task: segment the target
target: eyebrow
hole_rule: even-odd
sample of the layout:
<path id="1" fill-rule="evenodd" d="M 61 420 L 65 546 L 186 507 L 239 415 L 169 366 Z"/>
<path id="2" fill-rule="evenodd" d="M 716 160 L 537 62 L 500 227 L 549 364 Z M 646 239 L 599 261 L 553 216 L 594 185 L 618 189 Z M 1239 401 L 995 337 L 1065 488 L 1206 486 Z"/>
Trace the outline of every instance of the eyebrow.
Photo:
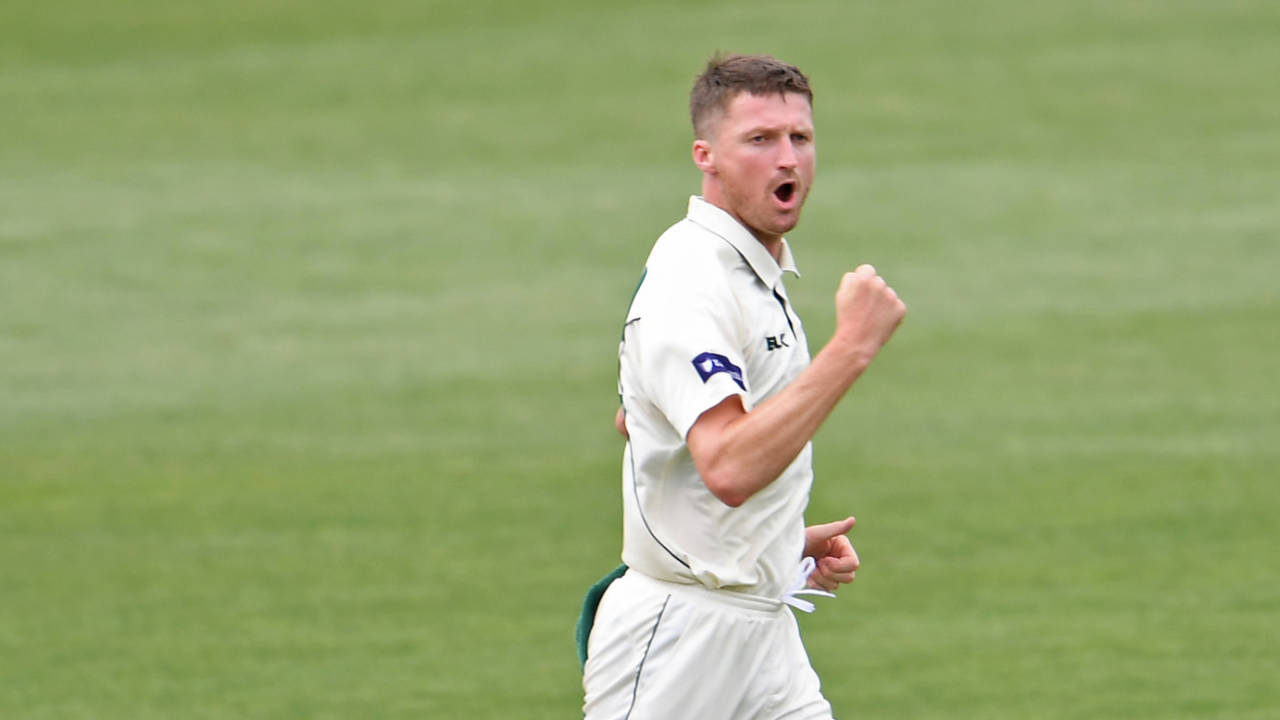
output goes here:
<path id="1" fill-rule="evenodd" d="M 743 131 L 743 136 L 753 136 L 759 134 L 763 134 L 787 132 L 798 132 L 802 134 L 810 135 L 814 134 L 814 130 L 812 126 L 802 126 L 788 130 L 786 130 L 784 125 L 757 125 Z"/>

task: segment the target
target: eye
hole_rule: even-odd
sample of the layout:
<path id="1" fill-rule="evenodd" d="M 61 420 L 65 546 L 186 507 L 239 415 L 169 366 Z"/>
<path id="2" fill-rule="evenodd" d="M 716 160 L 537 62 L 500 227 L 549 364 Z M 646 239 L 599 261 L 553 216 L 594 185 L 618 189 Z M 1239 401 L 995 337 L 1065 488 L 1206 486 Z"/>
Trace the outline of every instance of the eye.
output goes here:
<path id="1" fill-rule="evenodd" d="M 807 134 L 799 133 L 794 133 L 791 137 L 792 141 L 797 144 L 804 144 L 810 142 L 811 138 Z"/>

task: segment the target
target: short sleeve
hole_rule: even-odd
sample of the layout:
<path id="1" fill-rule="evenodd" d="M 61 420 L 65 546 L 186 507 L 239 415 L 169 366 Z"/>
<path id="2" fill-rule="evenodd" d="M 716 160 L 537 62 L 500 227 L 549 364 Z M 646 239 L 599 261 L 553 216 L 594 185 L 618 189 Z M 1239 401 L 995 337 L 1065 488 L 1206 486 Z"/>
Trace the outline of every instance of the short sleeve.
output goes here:
<path id="1" fill-rule="evenodd" d="M 662 412 L 675 430 L 684 438 L 700 415 L 726 398 L 736 394 L 745 397 L 749 388 L 739 333 L 738 304 L 726 287 L 707 283 L 705 277 L 701 283 L 692 283 L 673 289 L 653 286 L 637 317 L 628 327 L 634 370 L 640 374 L 650 402 Z"/>

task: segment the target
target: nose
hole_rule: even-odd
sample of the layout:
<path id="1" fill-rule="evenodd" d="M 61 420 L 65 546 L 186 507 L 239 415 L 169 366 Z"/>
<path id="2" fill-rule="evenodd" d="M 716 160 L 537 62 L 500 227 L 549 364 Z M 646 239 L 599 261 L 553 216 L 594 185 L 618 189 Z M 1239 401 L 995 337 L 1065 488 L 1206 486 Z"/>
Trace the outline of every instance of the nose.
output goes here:
<path id="1" fill-rule="evenodd" d="M 798 153 L 794 141 L 790 138 L 786 138 L 779 146 L 777 161 L 778 168 L 790 170 L 798 166 Z"/>

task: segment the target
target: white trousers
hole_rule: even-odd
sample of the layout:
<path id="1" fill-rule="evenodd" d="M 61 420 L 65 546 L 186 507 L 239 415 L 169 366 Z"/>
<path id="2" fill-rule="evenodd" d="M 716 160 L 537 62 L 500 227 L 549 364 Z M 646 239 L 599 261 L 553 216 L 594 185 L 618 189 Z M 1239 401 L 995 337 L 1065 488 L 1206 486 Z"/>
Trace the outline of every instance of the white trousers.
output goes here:
<path id="1" fill-rule="evenodd" d="M 601 601 L 590 637 L 584 680 L 586 720 L 831 720 L 832 712 L 805 650 L 791 609 L 780 603 L 728 592 L 659 581 L 632 570 L 611 585 Z"/>

